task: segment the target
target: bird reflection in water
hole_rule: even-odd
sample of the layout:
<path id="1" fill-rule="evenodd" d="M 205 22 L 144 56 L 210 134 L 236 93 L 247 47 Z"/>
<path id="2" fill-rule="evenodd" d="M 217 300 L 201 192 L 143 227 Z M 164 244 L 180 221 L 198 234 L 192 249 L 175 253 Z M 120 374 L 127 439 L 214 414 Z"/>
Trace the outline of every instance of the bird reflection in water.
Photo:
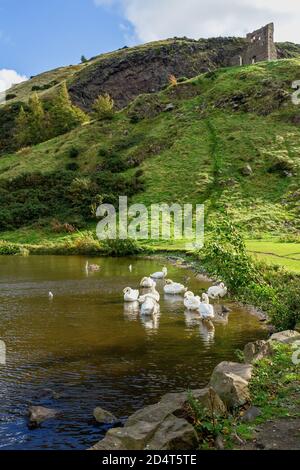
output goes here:
<path id="1" fill-rule="evenodd" d="M 190 311 L 186 310 L 184 314 L 185 314 L 185 321 L 186 325 L 189 329 L 197 327 L 199 328 L 199 335 L 203 341 L 206 346 L 211 346 L 214 344 L 215 330 L 214 325 L 211 320 L 202 320 L 199 314 L 199 312 L 195 311 Z"/>

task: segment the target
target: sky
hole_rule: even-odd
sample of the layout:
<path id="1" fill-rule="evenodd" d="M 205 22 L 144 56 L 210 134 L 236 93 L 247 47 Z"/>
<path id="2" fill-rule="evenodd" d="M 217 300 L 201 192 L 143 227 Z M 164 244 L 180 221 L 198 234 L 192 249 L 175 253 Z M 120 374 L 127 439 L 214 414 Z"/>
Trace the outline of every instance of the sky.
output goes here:
<path id="1" fill-rule="evenodd" d="M 78 63 L 82 54 L 89 58 L 98 54 L 123 47 L 174 36 L 187 36 L 193 38 L 220 36 L 243 36 L 248 32 L 272 21 L 275 22 L 276 41 L 290 41 L 300 43 L 300 15 L 299 0 L 79 0 L 0 0 L 0 92 L 8 88 L 13 84 L 46 70 L 65 65 Z"/>

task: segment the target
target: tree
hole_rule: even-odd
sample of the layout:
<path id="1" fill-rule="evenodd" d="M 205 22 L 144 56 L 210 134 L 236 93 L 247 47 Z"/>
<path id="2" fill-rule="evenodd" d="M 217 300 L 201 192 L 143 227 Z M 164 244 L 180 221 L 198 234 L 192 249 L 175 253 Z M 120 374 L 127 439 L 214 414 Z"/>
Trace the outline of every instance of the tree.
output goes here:
<path id="1" fill-rule="evenodd" d="M 21 106 L 19 113 L 16 120 L 16 131 L 15 138 L 17 146 L 18 147 L 23 147 L 29 144 L 30 144 L 30 139 L 28 126 L 29 122 L 28 115 L 25 111 L 23 106 Z"/>
<path id="2" fill-rule="evenodd" d="M 88 120 L 87 115 L 79 108 L 73 105 L 70 98 L 67 87 L 66 82 L 63 82 L 57 94 L 53 99 L 51 104 L 49 108 L 49 115 L 51 132 L 52 136 L 60 135 L 74 128 L 79 125 Z"/>
<path id="3" fill-rule="evenodd" d="M 114 115 L 115 110 L 114 109 L 114 102 L 113 98 L 111 98 L 109 94 L 105 93 L 107 94 L 101 95 L 99 95 L 96 99 L 93 104 L 93 108 L 96 118 L 100 120 L 107 119 L 112 119 Z"/>
<path id="4" fill-rule="evenodd" d="M 85 63 L 89 61 L 87 59 L 83 54 L 81 57 L 81 63 Z"/>
<path id="5" fill-rule="evenodd" d="M 30 137 L 30 144 L 36 144 L 46 139 L 47 130 L 45 124 L 45 113 L 41 102 L 36 92 L 29 99 L 29 103 L 28 129 Z"/>

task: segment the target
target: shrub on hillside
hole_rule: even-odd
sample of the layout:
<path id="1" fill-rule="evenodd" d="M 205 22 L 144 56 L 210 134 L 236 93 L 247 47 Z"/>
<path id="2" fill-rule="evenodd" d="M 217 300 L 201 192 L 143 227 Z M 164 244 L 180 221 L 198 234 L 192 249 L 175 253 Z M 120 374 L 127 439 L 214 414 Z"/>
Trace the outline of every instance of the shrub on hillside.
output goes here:
<path id="1" fill-rule="evenodd" d="M 93 109 L 95 117 L 99 120 L 112 119 L 114 115 L 115 111 L 114 106 L 114 100 L 110 97 L 111 96 L 107 93 L 103 95 L 99 95 L 96 99 L 93 104 Z"/>
<path id="2" fill-rule="evenodd" d="M 70 171 L 75 172 L 79 170 L 79 165 L 75 162 L 71 162 L 66 164 L 66 170 Z"/>
<path id="3" fill-rule="evenodd" d="M 79 153 L 79 149 L 76 147 L 71 147 L 68 152 L 70 158 L 74 159 L 78 157 L 80 152 Z"/>

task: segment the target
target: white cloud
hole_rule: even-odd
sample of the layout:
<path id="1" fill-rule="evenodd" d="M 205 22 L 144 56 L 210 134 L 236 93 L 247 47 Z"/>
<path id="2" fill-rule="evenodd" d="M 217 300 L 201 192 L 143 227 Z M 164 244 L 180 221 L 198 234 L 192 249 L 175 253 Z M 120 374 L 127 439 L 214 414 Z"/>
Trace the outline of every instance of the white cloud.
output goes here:
<path id="1" fill-rule="evenodd" d="M 94 0 L 96 5 L 121 6 L 124 16 L 132 25 L 138 41 L 147 41 L 176 36 L 186 36 L 196 38 L 218 36 L 243 36 L 247 32 L 257 28 L 271 21 L 275 23 L 276 41 L 291 41 L 300 43 L 300 10 L 295 0 L 184 0 Z"/>
<path id="2" fill-rule="evenodd" d="M 13 84 L 17 84 L 27 80 L 27 77 L 23 75 L 19 75 L 16 71 L 12 70 L 4 69 L 0 70 L 0 92 L 3 92 L 10 88 Z"/>

